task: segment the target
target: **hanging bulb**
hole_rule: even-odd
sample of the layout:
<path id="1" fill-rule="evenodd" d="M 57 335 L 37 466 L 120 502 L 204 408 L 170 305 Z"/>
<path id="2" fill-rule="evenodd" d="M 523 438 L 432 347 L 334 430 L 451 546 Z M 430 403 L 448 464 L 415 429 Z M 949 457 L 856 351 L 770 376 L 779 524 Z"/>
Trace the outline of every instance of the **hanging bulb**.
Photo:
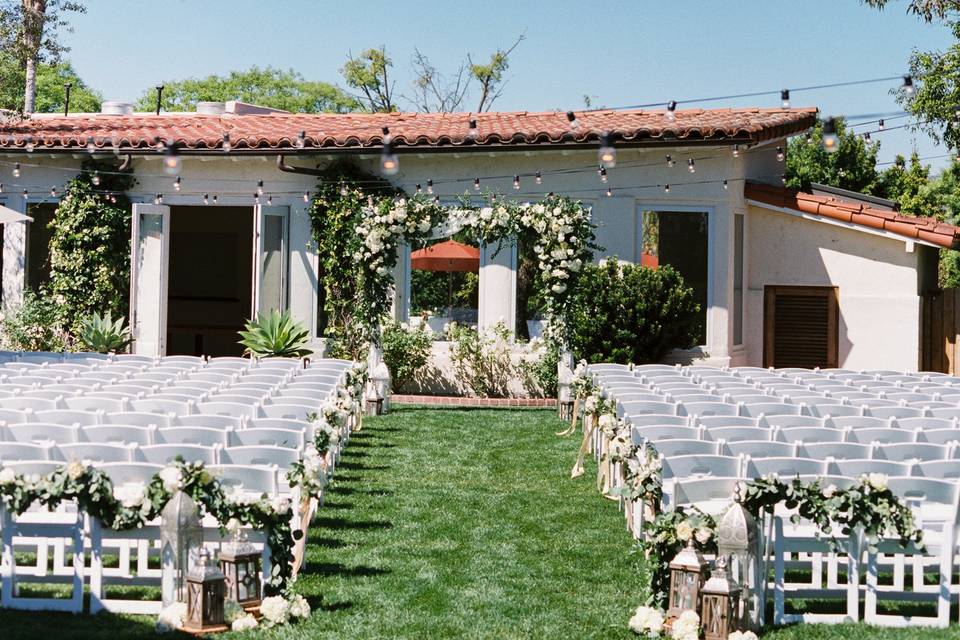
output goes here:
<path id="1" fill-rule="evenodd" d="M 428 178 L 427 183 L 427 192 L 428 194 L 432 194 L 434 193 L 433 184 L 433 180 Z"/>
<path id="2" fill-rule="evenodd" d="M 181 161 L 174 143 L 171 141 L 165 145 L 165 153 L 163 162 L 165 173 L 169 175 L 175 175 L 179 173 L 181 168 Z"/>
<path id="3" fill-rule="evenodd" d="M 310 196 L 309 192 L 305 191 L 303 194 L 303 199 L 304 203 L 309 203 L 310 197 Z"/>
<path id="4" fill-rule="evenodd" d="M 863 134 L 863 138 L 865 142 L 869 143 L 872 141 L 872 137 L 870 132 L 868 131 Z"/>
<path id="5" fill-rule="evenodd" d="M 15 163 L 14 168 L 13 166 L 12 174 L 14 178 L 18 178 L 21 176 L 21 172 L 20 163 Z"/>
<path id="6" fill-rule="evenodd" d="M 297 149 L 303 149 L 305 146 L 306 135 L 305 131 L 300 131 L 297 136 L 295 144 Z"/>
<path id="7" fill-rule="evenodd" d="M 494 194 L 491 194 L 491 202 L 494 203 L 497 201 L 497 197 L 496 193 L 492 193 Z"/>
<path id="8" fill-rule="evenodd" d="M 154 201 L 155 206 L 156 205 L 161 205 L 163 202 L 163 195 L 161 194 L 156 194 Z"/>
<path id="9" fill-rule="evenodd" d="M 728 181 L 729 180 L 726 179 L 722 180 L 722 185 L 725 190 L 729 189 L 728 188 Z"/>
<path id="10" fill-rule="evenodd" d="M 787 181 L 787 178 L 785 174 L 781 176 L 781 181 L 783 185 L 786 185 Z"/>
<path id="11" fill-rule="evenodd" d="M 808 132 L 805 135 L 806 143 L 810 145 L 814 144 L 812 133 Z"/>
<path id="12" fill-rule="evenodd" d="M 32 136 L 27 136 L 25 144 L 25 149 L 28 153 L 32 153 L 35 149 L 35 144 Z"/>
<path id="13" fill-rule="evenodd" d="M 580 128 L 580 123 L 573 111 L 568 111 L 566 115 L 571 127 L 571 129 L 576 130 Z"/>
<path id="14" fill-rule="evenodd" d="M 157 136 L 155 136 L 153 141 L 154 147 L 157 151 L 164 151 L 165 145 L 163 141 Z"/>
<path id="15" fill-rule="evenodd" d="M 222 150 L 225 152 L 230 152 L 232 147 L 231 143 L 230 134 L 225 132 L 222 137 Z"/>
<path id="16" fill-rule="evenodd" d="M 616 164 L 616 151 L 610 142 L 609 135 L 605 133 L 600 136 L 600 147 L 598 151 L 598 157 L 600 164 L 607 168 L 614 168 Z"/>
<path id="17" fill-rule="evenodd" d="M 790 109 L 790 91 L 787 89 L 782 89 L 781 92 L 781 100 L 782 108 L 786 109 Z"/>
<path id="18" fill-rule="evenodd" d="M 605 167 L 600 167 L 598 171 L 600 178 L 602 183 L 607 183 L 608 180 L 607 171 Z"/>
<path id="19" fill-rule="evenodd" d="M 732 157 L 737 158 L 740 156 L 740 149 L 738 144 L 733 144 L 731 150 Z"/>
<path id="20" fill-rule="evenodd" d="M 520 179 L 518 174 L 515 174 L 513 178 L 513 186 L 514 190 L 519 190 L 520 188 Z"/>
<path id="21" fill-rule="evenodd" d="M 664 191 L 665 193 L 669 193 L 670 191 L 670 186 L 669 184 L 665 184 L 664 187 Z"/>
<path id="22" fill-rule="evenodd" d="M 95 142 L 94 137 L 90 136 L 87 139 L 86 149 L 88 153 L 93 154 L 96 152 L 96 146 Z"/>
<path id="23" fill-rule="evenodd" d="M 469 127 L 467 135 L 467 138 L 471 140 L 475 140 L 478 134 L 477 122 L 474 118 L 469 121 Z"/>
<path id="24" fill-rule="evenodd" d="M 480 180 L 478 176 L 474 181 L 473 187 L 475 191 L 479 191 L 480 189 Z"/>
<path id="25" fill-rule="evenodd" d="M 542 184 L 542 175 L 540 170 L 537 170 L 535 174 L 535 183 L 538 185 Z"/>
<path id="26" fill-rule="evenodd" d="M 779 146 L 777 147 L 776 148 L 776 155 L 777 161 L 782 162 L 784 161 L 785 156 L 783 147 Z"/>
<path id="27" fill-rule="evenodd" d="M 3 183 L 0 183 L 0 193 L 1 195 L 4 191 L 3 190 Z"/>
<path id="28" fill-rule="evenodd" d="M 263 181 L 262 179 L 258 179 L 257 186 L 257 190 L 256 190 L 258 195 L 263 195 L 264 191 L 263 186 L 264 186 Z"/>
<path id="29" fill-rule="evenodd" d="M 254 201 L 255 205 L 259 205 L 260 203 L 260 194 L 258 193 L 254 193 Z"/>
<path id="30" fill-rule="evenodd" d="M 828 153 L 833 153 L 837 151 L 839 146 L 839 139 L 836 133 L 835 119 L 831 117 L 824 122 L 823 128 L 822 147 Z"/>
<path id="31" fill-rule="evenodd" d="M 437 204 L 441 203 L 440 202 L 440 198 L 439 195 L 435 195 L 434 199 L 434 203 Z"/>
<path id="32" fill-rule="evenodd" d="M 119 154 L 120 145 L 119 138 L 115 135 L 111 137 L 111 146 L 112 150 L 115 154 Z"/>
<path id="33" fill-rule="evenodd" d="M 382 126 L 383 142 L 384 145 L 392 143 L 392 135 L 388 127 L 384 126 L 383 128 Z"/>
<path id="34" fill-rule="evenodd" d="M 671 155 L 667 155 L 666 158 L 666 163 L 668 168 L 671 168 L 675 166 L 675 162 Z"/>
<path id="35" fill-rule="evenodd" d="M 675 113 L 677 106 L 677 101 L 670 101 L 667 105 L 667 118 L 671 120 L 675 120 Z"/>
<path id="36" fill-rule="evenodd" d="M 609 186 L 606 190 L 605 194 L 607 197 L 611 197 L 613 194 L 612 190 Z"/>
<path id="37" fill-rule="evenodd" d="M 269 195 L 267 199 L 267 206 L 272 206 L 273 202 L 272 199 L 272 195 Z"/>
<path id="38" fill-rule="evenodd" d="M 420 184 L 418 183 L 416 184 L 415 193 L 416 195 L 420 195 L 422 193 L 422 189 Z"/>
<path id="39" fill-rule="evenodd" d="M 687 164 L 689 173 L 695 173 L 696 169 L 695 162 L 693 158 L 689 158 Z"/>
<path id="40" fill-rule="evenodd" d="M 904 92 L 908 95 L 913 95 L 915 90 L 912 75 L 904 75 L 903 78 L 902 88 Z"/>
<path id="41" fill-rule="evenodd" d="M 213 205 L 217 205 L 218 203 L 218 197 L 215 193 L 212 198 L 212 203 Z"/>
<path id="42" fill-rule="evenodd" d="M 99 186 L 101 181 L 101 179 L 97 171 L 94 171 L 92 175 L 91 176 L 91 183 L 95 186 Z"/>
<path id="43" fill-rule="evenodd" d="M 878 129 L 882 131 L 885 129 L 885 123 L 884 119 L 880 119 L 878 122 Z"/>
<path id="44" fill-rule="evenodd" d="M 109 199 L 112 204 L 116 204 L 117 202 L 116 196 L 113 194 L 111 194 Z"/>
<path id="45" fill-rule="evenodd" d="M 339 192 L 342 197 L 344 197 L 348 195 L 348 191 L 347 187 L 345 183 L 341 182 Z"/>
<path id="46" fill-rule="evenodd" d="M 180 176 L 177 176 L 173 184 L 174 190 L 178 193 L 181 189 L 182 182 Z"/>
<path id="47" fill-rule="evenodd" d="M 380 164 L 381 172 L 385 175 L 394 175 L 398 173 L 399 169 L 399 161 L 397 155 L 393 152 L 391 143 L 389 141 L 385 141 L 383 147 Z"/>
<path id="48" fill-rule="evenodd" d="M 57 196 L 57 192 L 56 187 L 51 187 L 50 192 L 50 196 L 54 198 L 58 197 Z"/>
<path id="49" fill-rule="evenodd" d="M 22 193 L 22 198 L 25 200 L 27 200 L 29 196 L 28 191 L 27 189 L 24 189 Z"/>
<path id="50" fill-rule="evenodd" d="M 205 193 L 203 196 L 203 204 L 205 205 L 209 205 L 209 195 Z"/>

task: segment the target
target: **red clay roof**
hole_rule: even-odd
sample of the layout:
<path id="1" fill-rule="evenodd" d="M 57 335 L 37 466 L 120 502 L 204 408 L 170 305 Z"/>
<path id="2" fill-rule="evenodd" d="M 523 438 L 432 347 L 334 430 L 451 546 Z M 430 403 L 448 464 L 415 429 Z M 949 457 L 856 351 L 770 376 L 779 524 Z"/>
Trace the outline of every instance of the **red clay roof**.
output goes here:
<path id="1" fill-rule="evenodd" d="M 809 194 L 782 187 L 763 184 L 748 181 L 745 186 L 744 198 L 765 204 L 829 218 L 869 228 L 883 230 L 908 238 L 928 242 L 942 247 L 955 249 L 960 248 L 960 227 L 940 222 L 934 218 L 906 216 L 895 212 L 872 208 L 866 204 L 842 200 L 834 197 Z"/>
<path id="2" fill-rule="evenodd" d="M 30 138 L 40 150 L 58 150 L 85 147 L 92 136 L 96 147 L 111 150 L 115 143 L 123 150 L 149 150 L 157 140 L 174 140 L 179 147 L 194 150 L 221 149 L 224 134 L 229 132 L 232 149 L 265 151 L 295 147 L 299 132 L 305 132 L 307 149 L 379 148 L 383 142 L 382 127 L 389 127 L 395 147 L 438 147 L 505 146 L 595 143 L 602 132 L 609 132 L 613 141 L 632 143 L 708 143 L 731 142 L 754 143 L 800 133 L 814 125 L 816 109 L 678 109 L 671 120 L 663 110 L 597 111 L 577 113 L 578 127 L 574 130 L 564 112 L 409 113 L 290 114 L 242 115 L 166 114 L 43 116 L 0 124 L 0 150 L 23 150 Z M 476 137 L 470 138 L 470 120 L 477 120 Z"/>

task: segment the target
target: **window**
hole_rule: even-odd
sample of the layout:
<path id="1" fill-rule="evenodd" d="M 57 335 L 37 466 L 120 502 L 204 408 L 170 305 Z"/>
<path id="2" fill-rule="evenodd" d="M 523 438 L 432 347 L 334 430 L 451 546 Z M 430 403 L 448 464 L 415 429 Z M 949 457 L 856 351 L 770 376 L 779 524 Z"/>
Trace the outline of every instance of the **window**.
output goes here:
<path id="1" fill-rule="evenodd" d="M 669 265 L 680 273 L 686 285 L 693 289 L 695 299 L 700 306 L 700 334 L 698 340 L 699 344 L 705 344 L 707 307 L 708 301 L 708 214 L 704 212 L 666 211 L 642 211 L 642 252 L 645 264 Z"/>
<path id="2" fill-rule="evenodd" d="M 733 345 L 739 345 L 743 343 L 744 272 L 744 215 L 737 213 L 734 217 L 734 246 L 733 285 L 733 319 L 732 323 L 733 333 Z"/>
<path id="3" fill-rule="evenodd" d="M 834 368 L 838 366 L 838 290 L 834 287 L 766 286 L 764 292 L 764 367 Z"/>

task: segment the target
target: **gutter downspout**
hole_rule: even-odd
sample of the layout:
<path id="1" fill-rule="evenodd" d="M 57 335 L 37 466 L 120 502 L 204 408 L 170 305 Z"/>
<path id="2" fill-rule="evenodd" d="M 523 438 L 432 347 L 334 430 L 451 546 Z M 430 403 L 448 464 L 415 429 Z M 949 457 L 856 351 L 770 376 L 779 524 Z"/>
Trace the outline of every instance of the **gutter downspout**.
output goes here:
<path id="1" fill-rule="evenodd" d="M 306 175 L 321 177 L 326 173 L 319 169 L 314 169 L 303 167 L 296 167 L 285 164 L 285 157 L 282 155 L 277 155 L 277 169 L 283 172 Z"/>

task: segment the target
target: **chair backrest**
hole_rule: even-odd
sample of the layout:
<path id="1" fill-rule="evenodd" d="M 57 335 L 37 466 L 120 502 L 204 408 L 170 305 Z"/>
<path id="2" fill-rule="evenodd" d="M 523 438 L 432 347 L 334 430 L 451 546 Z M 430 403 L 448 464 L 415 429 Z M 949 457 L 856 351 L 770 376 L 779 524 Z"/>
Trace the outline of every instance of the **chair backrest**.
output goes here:
<path id="1" fill-rule="evenodd" d="M 267 384 L 273 387 L 286 381 L 289 376 L 278 373 L 250 373 L 239 378 L 231 384 L 252 383 Z"/>
<path id="2" fill-rule="evenodd" d="M 918 429 L 916 432 L 917 442 L 925 442 L 944 445 L 957 443 L 960 442 L 960 430 L 956 429 L 930 429 L 926 430 Z"/>
<path id="3" fill-rule="evenodd" d="M 13 469 L 16 474 L 21 476 L 30 475 L 34 475 L 45 476 L 57 470 L 63 463 L 58 461 L 40 460 L 31 460 L 29 461 L 12 461 L 8 463 L 4 463 L 4 467 Z"/>
<path id="4" fill-rule="evenodd" d="M 732 501 L 732 497 L 735 493 L 739 484 L 744 481 L 737 478 L 712 477 L 678 480 L 674 485 L 674 491 L 673 500 L 676 505 L 690 505 L 695 506 L 709 513 L 716 513 L 725 508 L 726 504 Z"/>
<path id="5" fill-rule="evenodd" d="M 759 425 L 757 418 L 745 416 L 702 416 L 696 417 L 695 422 L 698 425 L 709 428 L 718 427 L 729 427 L 733 426 L 754 427 Z"/>
<path id="6" fill-rule="evenodd" d="M 851 404 L 861 407 L 865 410 L 879 409 L 887 407 L 895 407 L 899 404 L 893 401 L 881 398 L 871 397 L 866 398 L 858 398 L 849 400 Z"/>
<path id="7" fill-rule="evenodd" d="M 342 380 L 342 375 L 334 373 L 327 374 L 319 373 L 313 373 L 315 374 L 295 376 L 289 384 L 326 385 L 336 386 Z"/>
<path id="8" fill-rule="evenodd" d="M 218 449 L 214 446 L 208 446 L 176 443 L 178 444 L 160 444 L 144 446 L 139 448 L 137 454 L 140 461 L 164 465 L 171 463 L 179 457 L 188 462 L 195 462 L 199 461 L 208 466 L 219 463 L 217 453 Z"/>
<path id="9" fill-rule="evenodd" d="M 192 380 L 197 380 L 224 383 L 230 383 L 235 381 L 239 378 L 237 373 L 224 370 L 217 370 L 213 371 L 204 369 L 196 372 L 191 372 L 187 379 Z"/>
<path id="10" fill-rule="evenodd" d="M 233 371 L 242 371 L 252 369 L 254 362 L 250 359 L 235 357 L 212 357 L 208 360 L 206 368 L 210 370 L 225 369 Z"/>
<path id="11" fill-rule="evenodd" d="M 75 460 L 89 460 L 94 463 L 117 462 L 132 462 L 133 448 L 125 445 L 89 442 L 78 442 L 76 443 L 66 443 L 58 445 L 54 452 L 58 459 L 66 461 Z"/>
<path id="12" fill-rule="evenodd" d="M 927 460 L 942 460 L 947 458 L 950 448 L 945 445 L 912 442 L 906 443 L 887 444 L 880 447 L 874 447 L 873 454 L 875 459 L 898 461 Z"/>
<path id="13" fill-rule="evenodd" d="M 908 418 L 921 417 L 926 413 L 923 408 L 899 406 L 894 406 L 890 407 L 870 407 L 868 410 L 868 415 L 881 418 Z"/>
<path id="14" fill-rule="evenodd" d="M 154 476 L 162 470 L 165 465 L 142 462 L 110 463 L 108 462 L 98 466 L 108 475 L 115 486 L 131 483 L 138 483 L 149 484 Z"/>
<path id="15" fill-rule="evenodd" d="M 131 364 L 135 363 L 140 364 L 155 364 L 158 362 L 158 358 L 144 355 L 128 354 L 115 354 L 112 359 L 116 362 L 126 364 Z"/>
<path id="16" fill-rule="evenodd" d="M 833 474 L 856 478 L 864 474 L 879 473 L 890 476 L 910 475 L 911 463 L 905 462 L 871 459 L 836 459 L 830 463 L 829 472 Z"/>
<path id="17" fill-rule="evenodd" d="M 226 464 L 222 464 L 209 467 L 210 471 L 219 478 L 221 483 L 227 487 L 236 487 L 244 491 L 275 495 L 278 490 L 277 474 L 278 470 L 274 467 L 258 465 Z"/>
<path id="18" fill-rule="evenodd" d="M 933 460 L 920 462 L 914 465 L 912 470 L 914 476 L 946 480 L 954 482 L 960 481 L 960 464 L 955 460 Z"/>
<path id="19" fill-rule="evenodd" d="M 749 403 L 741 405 L 741 415 L 753 417 L 765 416 L 798 415 L 801 413 L 801 406 L 792 404 L 767 402 L 765 403 Z"/>
<path id="20" fill-rule="evenodd" d="M 631 416 L 636 415 L 659 414 L 674 415 L 678 414 L 678 405 L 674 403 L 650 401 L 634 402 L 624 406 L 625 415 Z"/>
<path id="21" fill-rule="evenodd" d="M 53 443 L 42 444 L 10 442 L 0 442 L 0 463 L 4 464 L 15 461 L 30 460 L 48 460 L 52 458 Z"/>
<path id="22" fill-rule="evenodd" d="M 778 427 L 782 429 L 800 427 L 808 427 L 813 428 L 825 426 L 825 420 L 819 417 L 804 415 L 772 415 L 763 417 L 763 425 L 770 427 Z"/>
<path id="23" fill-rule="evenodd" d="M 210 390 L 190 387 L 191 386 L 177 384 L 161 388 L 157 394 L 150 397 L 158 397 L 162 396 L 166 399 L 172 399 L 180 401 L 186 401 L 191 400 L 200 401 L 210 395 Z"/>
<path id="24" fill-rule="evenodd" d="M 242 406 L 246 406 L 249 411 L 247 415 L 256 415 L 256 407 L 261 401 L 265 401 L 267 398 L 261 394 L 252 395 L 238 394 L 221 393 L 208 398 L 206 404 L 212 404 L 222 405 L 233 404 Z M 216 411 L 224 410 L 221 408 Z"/>
<path id="25" fill-rule="evenodd" d="M 222 464 L 261 465 L 273 465 L 285 471 L 292 464 L 300 459 L 300 451 L 285 447 L 262 445 L 236 446 L 225 448 L 221 453 Z"/>
<path id="26" fill-rule="evenodd" d="M 847 441 L 852 442 L 866 444 L 876 443 L 881 445 L 885 445 L 899 443 L 911 443 L 915 441 L 915 436 L 914 432 L 901 429 L 889 428 L 869 428 L 865 429 L 853 429 L 849 431 Z"/>
<path id="27" fill-rule="evenodd" d="M 759 441 L 747 441 L 725 442 L 721 448 L 721 453 L 725 455 L 734 455 L 732 456 L 744 455 L 754 457 L 772 456 L 781 457 L 788 457 L 794 455 L 796 447 L 791 443 L 763 440 Z"/>
<path id="28" fill-rule="evenodd" d="M 269 392 L 256 389 L 238 389 L 235 385 L 231 385 L 210 395 L 209 400 L 219 402 L 228 401 L 232 402 L 253 403 L 261 401 L 269 395 Z"/>
<path id="29" fill-rule="evenodd" d="M 264 428 L 269 429 L 292 430 L 303 432 L 305 439 L 312 439 L 313 435 L 313 427 L 311 423 L 305 421 L 276 418 L 254 418 L 247 422 L 247 429 Z"/>
<path id="30" fill-rule="evenodd" d="M 682 411 L 691 416 L 701 416 L 705 417 L 712 416 L 737 416 L 739 408 L 738 405 L 719 401 L 715 396 L 714 401 L 704 402 L 688 402 L 684 401 L 682 404 Z"/>
<path id="31" fill-rule="evenodd" d="M 737 404 L 759 405 L 764 406 L 773 404 L 780 405 L 784 404 L 784 399 L 780 397 L 761 393 L 761 391 L 756 389 L 751 392 L 745 393 L 728 392 L 726 389 L 719 392 L 729 403 Z"/>
<path id="32" fill-rule="evenodd" d="M 698 393 L 692 393 L 684 391 L 678 392 L 668 392 L 667 395 L 670 401 L 681 403 L 683 406 L 681 411 L 685 410 L 688 415 L 693 415 L 689 409 L 692 404 L 699 403 L 719 403 L 721 400 L 720 396 L 708 393 L 702 390 Z"/>
<path id="33" fill-rule="evenodd" d="M 134 411 L 166 415 L 173 414 L 179 416 L 185 416 L 193 413 L 196 406 L 194 402 L 190 401 L 181 402 L 173 400 L 158 400 L 151 397 L 132 401 L 131 405 Z"/>
<path id="34" fill-rule="evenodd" d="M 170 419 L 169 415 L 140 411 L 126 411 L 122 412 L 107 413 L 105 417 L 105 422 L 109 424 L 134 425 L 146 427 L 151 426 L 162 428 L 170 425 Z"/>
<path id="35" fill-rule="evenodd" d="M 198 427 L 222 430 L 229 429 L 240 429 L 242 425 L 242 418 L 234 416 L 210 414 L 195 414 L 193 415 L 178 417 L 172 422 L 170 426 L 186 427 Z"/>
<path id="36" fill-rule="evenodd" d="M 939 430 L 952 429 L 960 431 L 960 423 L 952 419 L 945 418 L 925 417 L 917 417 L 913 418 L 900 418 L 895 421 L 898 428 L 910 430 Z"/>
<path id="37" fill-rule="evenodd" d="M 662 455 L 667 458 L 679 456 L 694 455 L 713 455 L 718 454 L 719 443 L 695 439 L 686 439 L 676 438 L 672 439 L 660 440 L 653 445 L 656 450 Z"/>
<path id="38" fill-rule="evenodd" d="M 932 417 L 949 419 L 956 418 L 960 418 L 960 406 L 955 408 L 935 408 L 930 411 Z"/>
<path id="39" fill-rule="evenodd" d="M 824 460 L 831 458 L 839 460 L 860 459 L 868 459 L 871 455 L 872 449 L 870 444 L 863 444 L 851 442 L 813 442 L 801 444 L 798 455 L 808 458 L 819 460 Z"/>
<path id="40" fill-rule="evenodd" d="M 861 407 L 852 405 L 836 404 L 812 404 L 807 401 L 805 409 L 809 415 L 824 418 L 853 417 L 862 416 L 865 410 Z"/>
<path id="41" fill-rule="evenodd" d="M 615 397 L 618 403 L 618 412 L 622 414 L 625 405 L 637 402 L 650 401 L 663 401 L 663 395 L 650 392 L 627 392 L 615 394 Z M 307 389 L 300 385 L 296 386 L 290 385 L 280 390 L 279 395 L 306 395 L 311 393 L 311 389 Z"/>
<path id="42" fill-rule="evenodd" d="M 317 407 L 297 404 L 272 404 L 265 404 L 260 408 L 261 416 L 269 418 L 278 418 L 303 421 L 310 415 L 318 411 Z"/>
<path id="43" fill-rule="evenodd" d="M 693 454 L 695 455 L 664 456 L 663 461 L 662 473 L 664 479 L 683 479 L 699 477 L 742 477 L 742 462 L 739 457 L 731 456 Z"/>
<path id="44" fill-rule="evenodd" d="M 189 364 L 199 368 L 205 364 L 205 358 L 201 356 L 179 355 L 173 356 L 163 356 L 159 358 L 158 363 L 162 366 L 179 363 L 180 364 Z"/>
<path id="45" fill-rule="evenodd" d="M 47 410 L 45 411 L 37 411 L 35 415 L 36 421 L 60 424 L 71 425 L 75 424 L 82 426 L 94 425 L 103 422 L 104 411 Z"/>
<path id="46" fill-rule="evenodd" d="M 633 426 L 660 425 L 672 425 L 685 426 L 689 425 L 689 419 L 687 416 L 675 415 L 653 414 L 649 415 L 632 415 L 625 418 L 627 422 Z"/>
<path id="47" fill-rule="evenodd" d="M 722 440 L 726 442 L 770 440 L 773 437 L 774 431 L 768 428 L 762 427 L 751 427 L 729 426 L 727 427 L 709 427 L 704 429 L 704 434 L 703 439 L 718 441 Z"/>
<path id="48" fill-rule="evenodd" d="M 23 411 L 28 409 L 35 412 L 49 410 L 53 410 L 58 408 L 58 402 L 52 399 L 30 398 L 13 396 L 15 397 L 0 398 L 0 409 L 11 409 Z"/>
<path id="49" fill-rule="evenodd" d="M 14 442 L 26 442 L 41 443 L 51 441 L 55 443 L 70 443 L 79 441 L 79 427 L 71 425 L 54 424 L 50 423 L 32 422 L 28 423 L 8 424 L 6 428 Z"/>
<path id="50" fill-rule="evenodd" d="M 96 443 L 119 443 L 143 445 L 153 444 L 155 427 L 117 424 L 104 424 L 93 426 L 84 427 L 80 435 L 86 441 Z"/>
<path id="51" fill-rule="evenodd" d="M 833 417 L 825 424 L 838 429 L 852 429 L 856 430 L 863 429 L 874 429 L 887 428 L 892 426 L 891 420 L 868 416 L 839 416 Z"/>
<path id="52" fill-rule="evenodd" d="M 952 481 L 935 479 L 924 477 L 890 477 L 887 484 L 890 491 L 913 508 L 920 516 L 919 520 L 924 523 L 939 522 L 958 524 L 958 510 L 960 510 L 960 483 Z"/>
<path id="53" fill-rule="evenodd" d="M 235 447 L 240 446 L 244 447 L 265 446 L 288 448 L 298 451 L 304 450 L 305 442 L 304 431 L 299 430 L 264 428 L 249 428 L 230 432 L 230 445 Z"/>
<path id="54" fill-rule="evenodd" d="M 789 427 L 777 430 L 776 439 L 785 442 L 822 443 L 838 443 L 844 441 L 846 434 L 844 430 L 822 427 Z"/>
<path id="55" fill-rule="evenodd" d="M 248 399 L 244 399 L 244 402 L 232 402 L 210 401 L 197 404 L 197 409 L 198 413 L 206 415 L 229 416 L 237 418 L 252 418 L 258 416 L 259 404 L 252 402 Z"/>
<path id="56" fill-rule="evenodd" d="M 156 444 L 180 444 L 199 445 L 209 447 L 216 446 L 228 446 L 232 429 L 209 428 L 193 426 L 186 427 L 175 426 L 156 430 L 155 439 Z"/>
<path id="57" fill-rule="evenodd" d="M 77 411 L 91 411 L 118 412 L 126 410 L 127 404 L 126 400 L 91 397 L 84 395 L 64 398 L 64 404 L 69 409 Z"/>
<path id="58" fill-rule="evenodd" d="M 650 425 L 641 427 L 632 427 L 631 432 L 632 438 L 634 443 L 638 444 L 648 441 L 655 444 L 660 440 L 681 438 L 682 439 L 698 439 L 700 434 L 699 429 L 692 427 L 684 427 L 673 425 L 664 425 L 660 426 Z"/>
<path id="59" fill-rule="evenodd" d="M 0 408 L 0 422 L 13 424 L 14 423 L 23 423 L 33 418 L 34 412 L 31 410 L 24 410 Z"/>
<path id="60" fill-rule="evenodd" d="M 772 473 L 783 478 L 790 478 L 800 475 L 810 475 L 817 476 L 825 474 L 827 470 L 827 462 L 820 460 L 788 456 L 789 457 L 751 457 L 746 460 L 745 476 L 753 478 L 759 478 Z"/>
<path id="61" fill-rule="evenodd" d="M 912 392 L 900 391 L 902 392 L 885 393 L 884 398 L 898 402 L 919 403 L 935 401 L 935 399 L 932 394 L 924 393 Z"/>

